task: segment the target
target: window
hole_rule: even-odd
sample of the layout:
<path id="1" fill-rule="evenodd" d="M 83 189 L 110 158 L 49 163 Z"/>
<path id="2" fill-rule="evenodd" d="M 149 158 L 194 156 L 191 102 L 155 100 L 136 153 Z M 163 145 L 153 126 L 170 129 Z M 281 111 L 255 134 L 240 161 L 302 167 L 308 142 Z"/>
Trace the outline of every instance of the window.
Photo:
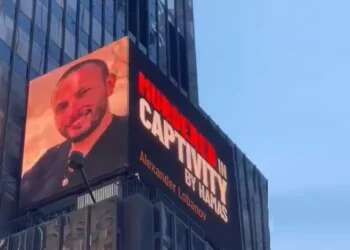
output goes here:
<path id="1" fill-rule="evenodd" d="M 1 239 L 0 242 L 0 249 L 5 249 L 3 250 L 9 249 L 9 239 L 7 238 L 3 238 L 5 239 Z"/>
<path id="2" fill-rule="evenodd" d="M 13 67 L 16 73 L 20 74 L 18 75 L 26 76 L 27 70 L 27 64 L 22 58 L 17 55 L 14 56 Z"/>
<path id="3" fill-rule="evenodd" d="M 203 240 L 199 238 L 196 234 L 193 233 L 192 236 L 192 250 L 205 250 L 205 244 Z"/>
<path id="4" fill-rule="evenodd" d="M 176 0 L 176 12 L 177 28 L 178 32 L 183 36 L 184 36 L 185 30 L 185 24 L 184 17 L 185 19 L 184 12 L 184 7 L 183 0 Z"/>
<path id="5" fill-rule="evenodd" d="M 86 47 L 88 47 L 89 42 L 89 38 L 87 34 L 88 33 L 83 32 L 85 31 L 80 30 L 79 35 L 79 43 Z"/>
<path id="6" fill-rule="evenodd" d="M 169 57 L 170 74 L 174 80 L 178 81 L 178 59 L 177 38 L 176 22 L 175 17 L 175 0 L 168 0 L 168 30 L 168 39 L 169 53 L 170 59 Z"/>
<path id="7" fill-rule="evenodd" d="M 104 5 L 99 1 L 92 1 L 93 4 L 92 8 L 93 13 L 92 18 L 92 26 L 93 24 L 92 31 L 92 39 L 95 41 L 93 42 L 97 43 L 99 47 L 101 45 L 102 35 L 102 23 L 101 25 L 102 19 L 102 10 L 101 6 Z"/>
<path id="8" fill-rule="evenodd" d="M 53 41 L 58 45 L 56 46 L 61 46 L 62 33 L 62 29 L 61 20 L 59 20 L 54 16 L 52 16 L 51 19 L 51 23 L 50 36 Z"/>
<path id="9" fill-rule="evenodd" d="M 187 228 L 181 221 L 177 220 L 176 223 L 176 242 L 177 250 L 188 250 L 189 248 L 188 230 Z"/>
<path id="10" fill-rule="evenodd" d="M 16 234 L 10 237 L 12 238 L 10 240 L 11 244 L 11 248 L 14 249 L 24 249 L 25 247 L 25 241 L 26 237 L 25 236 L 25 232 L 21 232 L 21 233 Z"/>
<path id="11" fill-rule="evenodd" d="M 99 44 L 98 44 L 94 41 L 92 41 L 91 44 L 91 48 L 90 52 L 95 50 L 99 48 Z"/>
<path id="12" fill-rule="evenodd" d="M 36 78 L 41 75 L 37 72 L 37 71 L 32 68 L 30 68 L 29 76 L 29 80 L 31 80 Z"/>
<path id="13" fill-rule="evenodd" d="M 34 27 L 34 33 L 33 40 L 37 42 L 40 46 L 44 47 L 45 46 L 46 40 L 45 33 L 40 29 L 36 27 Z"/>
<path id="14" fill-rule="evenodd" d="M 59 248 L 59 240 L 60 228 L 60 224 L 58 220 L 53 220 L 48 223 L 42 224 L 35 228 L 34 236 L 33 249 L 43 249 L 58 250 Z"/>
<path id="15" fill-rule="evenodd" d="M 63 241 L 63 249 L 75 249 L 80 250 L 87 249 L 86 246 L 86 242 L 87 220 L 87 211 L 88 210 L 84 209 L 83 210 L 79 210 L 70 214 L 68 215 L 70 216 L 65 216 L 64 232 Z"/>
<path id="16" fill-rule="evenodd" d="M 72 5 L 67 5 L 66 9 L 66 13 L 65 15 L 66 19 L 65 19 L 66 24 L 65 25 L 66 29 L 67 29 L 74 34 L 76 29 L 77 21 L 77 14 L 76 9 L 77 1 L 75 0 L 68 0 L 70 1 L 66 1 Z M 73 10 L 72 6 L 76 6 L 75 7 Z"/>
<path id="17" fill-rule="evenodd" d="M 149 12 L 149 18 L 148 37 L 148 51 L 150 59 L 153 63 L 157 64 L 157 44 L 158 42 L 157 37 L 158 39 L 157 30 L 157 9 L 156 2 L 158 0 L 148 0 L 149 6 L 148 8 Z"/>
<path id="18" fill-rule="evenodd" d="M 83 44 L 79 44 L 78 50 L 79 48 L 78 53 L 78 57 L 80 57 L 86 55 L 88 52 L 87 46 L 86 48 Z"/>
<path id="19" fill-rule="evenodd" d="M 166 29 L 165 8 L 165 4 L 164 0 L 158 0 L 158 38 L 159 58 L 159 66 L 162 72 L 165 74 L 167 73 L 167 48 Z"/>
<path id="20" fill-rule="evenodd" d="M 10 49 L 7 44 L 4 43 L 4 41 L 0 40 L 0 49 L 1 61 L 7 64 L 8 65 L 10 61 L 11 52 Z"/>
<path id="21" fill-rule="evenodd" d="M 63 57 L 63 64 L 65 64 L 71 62 L 73 59 L 66 54 L 64 54 Z"/>
<path id="22" fill-rule="evenodd" d="M 160 232 L 160 213 L 159 208 L 155 207 L 154 208 L 154 231 L 156 232 Z"/>
<path id="23" fill-rule="evenodd" d="M 23 101 L 25 98 L 25 87 L 27 80 L 24 73 L 19 73 L 13 71 L 11 81 L 11 93 L 9 97 L 9 106 L 8 110 L 9 114 L 9 120 L 15 124 L 11 128 L 12 134 L 8 136 L 6 133 L 6 135 L 11 141 L 10 146 L 12 150 L 11 150 L 15 157 L 19 157 L 20 149 L 21 148 L 20 144 L 22 133 L 25 111 L 25 104 Z"/>
<path id="24" fill-rule="evenodd" d="M 11 47 L 14 24 L 13 19 L 6 15 L 3 8 L 0 7 L 0 38 L 10 47 Z"/>
<path id="25" fill-rule="evenodd" d="M 168 19 L 174 26 L 175 24 L 175 3 L 174 1 L 176 0 L 168 0 Z"/>
<path id="26" fill-rule="evenodd" d="M 173 78 L 177 81 L 178 81 L 178 58 L 177 39 L 177 33 L 174 25 L 170 22 L 168 22 L 169 38 L 169 47 L 170 61 L 169 59 L 170 65 L 170 73 Z"/>
<path id="27" fill-rule="evenodd" d="M 95 18 L 93 18 L 93 23 L 92 34 L 92 38 L 96 44 L 101 45 L 102 31 L 102 27 L 100 22 Z"/>
<path id="28" fill-rule="evenodd" d="M 158 237 L 155 241 L 155 250 L 162 250 L 161 245 L 161 241 Z"/>
<path id="29" fill-rule="evenodd" d="M 188 70 L 188 66 L 187 51 L 185 39 L 180 35 L 179 38 L 179 53 L 180 57 L 179 59 L 180 63 L 181 81 L 180 85 L 183 90 L 188 93 L 189 89 L 189 83 Z"/>
<path id="30" fill-rule="evenodd" d="M 64 0 L 55 0 L 59 6 L 63 9 L 64 7 Z M 66 2 L 72 1 L 70 0 Z"/>
<path id="31" fill-rule="evenodd" d="M 136 38 L 137 32 L 137 0 L 132 0 L 134 1 L 128 1 L 128 24 L 129 32 L 131 32 Z"/>
<path id="32" fill-rule="evenodd" d="M 5 118 L 7 107 L 8 97 L 7 92 L 8 94 L 8 89 L 10 84 L 8 82 L 8 67 L 6 63 L 0 62 L 0 150 L 2 150 L 1 146 L 4 138 L 4 133 L 3 133 L 5 125 Z"/>
<path id="33" fill-rule="evenodd" d="M 91 246 L 90 247 L 91 250 L 102 250 L 113 249 L 115 248 L 113 243 L 114 239 L 114 231 L 116 219 L 116 203 L 114 199 L 110 200 L 107 200 L 95 205 L 91 208 L 90 231 Z"/>
<path id="34" fill-rule="evenodd" d="M 149 8 L 148 1 L 150 0 L 143 0 L 139 1 L 139 39 L 140 43 L 146 47 L 147 49 L 148 45 L 148 28 L 149 24 L 148 19 L 148 13 L 149 11 L 148 6 Z"/>
<path id="35" fill-rule="evenodd" d="M 67 2 L 66 0 L 67 6 L 68 8 L 72 9 L 73 12 L 76 13 L 77 7 L 77 0 L 68 0 Z"/>
<path id="36" fill-rule="evenodd" d="M 105 34 L 105 44 L 109 44 L 110 43 L 114 40 L 113 37 L 113 36 L 110 32 L 106 31 Z"/>
<path id="37" fill-rule="evenodd" d="M 113 35 L 114 23 L 114 18 L 115 20 L 114 13 L 114 4 L 113 0 L 105 0 L 105 7 L 104 18 L 105 32 L 109 32 L 112 36 Z"/>
<path id="38" fill-rule="evenodd" d="M 186 14 L 186 35 L 187 39 L 186 44 L 187 44 L 188 68 L 188 82 L 191 83 L 195 83 L 196 85 L 197 79 L 196 66 L 195 57 L 194 36 L 193 16 L 192 5 L 192 0 L 185 0 L 186 8 L 185 6 Z"/>
<path id="39" fill-rule="evenodd" d="M 59 47 L 54 42 L 50 40 L 49 43 L 49 47 L 48 54 L 57 61 L 59 61 L 61 56 L 61 51 Z"/>
<path id="40" fill-rule="evenodd" d="M 50 56 L 48 56 L 47 72 L 48 72 L 58 67 L 59 66 L 59 62 L 52 57 Z"/>
<path id="41" fill-rule="evenodd" d="M 84 8 L 83 2 L 85 2 L 86 1 L 81 1 L 80 4 L 80 12 L 79 23 L 82 28 L 83 29 L 85 33 L 89 34 L 90 20 L 90 14 L 88 10 L 85 6 Z"/>
<path id="42" fill-rule="evenodd" d="M 102 10 L 103 4 L 101 0 L 92 0 L 93 15 L 101 24 L 102 22 Z"/>
<path id="43" fill-rule="evenodd" d="M 33 0 L 20 0 L 20 11 L 21 9 L 23 13 L 30 19 L 32 18 L 33 8 Z"/>
<path id="44" fill-rule="evenodd" d="M 16 53 L 26 62 L 28 61 L 29 49 L 29 35 L 23 30 L 19 27 L 18 28 L 16 34 L 15 49 Z"/>
<path id="45" fill-rule="evenodd" d="M 165 223 L 166 227 L 165 229 L 166 235 L 170 238 L 174 237 L 173 236 L 173 218 L 174 218 L 172 214 L 171 213 L 167 211 L 166 214 L 166 225 Z"/>
<path id="46" fill-rule="evenodd" d="M 65 34 L 65 50 L 66 54 L 72 58 L 76 57 L 75 56 L 75 37 L 71 32 L 66 29 Z"/>
<path id="47" fill-rule="evenodd" d="M 47 28 L 48 8 L 47 10 L 47 8 L 41 1 L 37 1 L 36 6 L 35 19 L 35 23 L 42 31 L 46 32 Z"/>
<path id="48" fill-rule="evenodd" d="M 40 73 L 43 73 L 44 67 L 45 54 L 42 48 L 35 42 L 33 42 L 32 49 L 32 54 L 31 67 L 32 67 L 37 71 Z"/>
<path id="49" fill-rule="evenodd" d="M 117 23 L 116 28 L 117 28 L 116 32 L 117 38 L 120 38 L 126 34 L 126 22 L 125 24 L 126 18 L 125 14 L 126 12 L 126 0 L 117 0 Z"/>
<path id="50" fill-rule="evenodd" d="M 71 58 L 75 58 L 76 44 L 76 36 L 75 36 L 77 21 L 76 12 L 77 0 L 68 0 L 67 3 L 65 14 L 65 39 L 64 43 L 65 53 Z"/>

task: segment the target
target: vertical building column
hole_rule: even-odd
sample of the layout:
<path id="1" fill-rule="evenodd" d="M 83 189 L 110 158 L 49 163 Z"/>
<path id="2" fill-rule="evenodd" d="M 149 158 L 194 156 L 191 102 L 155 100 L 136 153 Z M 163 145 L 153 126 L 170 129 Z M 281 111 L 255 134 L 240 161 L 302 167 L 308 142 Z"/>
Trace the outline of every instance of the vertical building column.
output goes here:
<path id="1" fill-rule="evenodd" d="M 31 51 L 33 37 L 32 32 L 33 18 L 35 14 L 35 0 L 30 0 L 26 1 L 22 0 L 14 1 L 5 1 L 3 5 L 8 16 L 10 14 L 13 21 L 13 25 L 11 43 L 8 43 L 10 50 L 8 77 L 2 84 L 6 84 L 6 90 L 3 102 L 1 108 L 4 112 L 3 127 L 1 133 L 3 133 L 1 144 L 1 164 L 0 181 L 1 185 L 0 198 L 0 223 L 2 224 L 16 216 L 17 211 L 19 190 L 22 147 L 25 111 L 25 96 L 26 84 L 28 80 Z M 10 31 L 5 28 L 5 32 Z"/>
<path id="2" fill-rule="evenodd" d="M 189 86 L 189 97 L 193 104 L 198 104 L 198 97 L 197 76 L 196 57 L 195 40 L 194 23 L 193 8 L 193 4 L 192 0 L 185 0 L 185 4 L 186 32 L 186 42 L 188 61 L 188 68 L 189 76 L 188 74 Z"/>

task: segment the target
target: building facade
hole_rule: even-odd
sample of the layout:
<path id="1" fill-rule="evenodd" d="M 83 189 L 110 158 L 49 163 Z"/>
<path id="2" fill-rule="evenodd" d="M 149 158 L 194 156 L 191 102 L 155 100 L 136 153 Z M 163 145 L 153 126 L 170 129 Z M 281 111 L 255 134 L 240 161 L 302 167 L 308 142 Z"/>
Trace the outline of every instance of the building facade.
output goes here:
<path id="1" fill-rule="evenodd" d="M 184 95 L 200 110 L 198 103 L 197 80 L 192 0 L 22 0 L 3 0 L 0 4 L 0 222 L 4 225 L 16 217 L 16 209 L 18 205 L 18 190 L 23 138 L 23 127 L 26 109 L 26 89 L 28 81 L 82 56 L 126 35 L 134 42 L 137 46 Z M 234 149 L 238 180 L 240 221 L 242 232 L 242 241 L 243 249 L 259 250 L 270 249 L 268 224 L 267 181 L 246 156 L 232 143 Z M 172 225 L 162 233 L 155 231 L 155 235 L 159 236 L 154 243 L 157 249 L 215 249 L 215 243 L 205 242 L 205 233 L 180 212 L 165 198 L 159 198 L 157 202 L 148 197 L 153 207 L 153 216 L 157 215 L 157 206 L 162 208 L 161 225 Z M 184 237 L 189 237 L 182 245 L 178 242 Z M 193 233 L 198 236 L 198 245 Z M 183 232 L 185 236 L 179 236 Z"/>

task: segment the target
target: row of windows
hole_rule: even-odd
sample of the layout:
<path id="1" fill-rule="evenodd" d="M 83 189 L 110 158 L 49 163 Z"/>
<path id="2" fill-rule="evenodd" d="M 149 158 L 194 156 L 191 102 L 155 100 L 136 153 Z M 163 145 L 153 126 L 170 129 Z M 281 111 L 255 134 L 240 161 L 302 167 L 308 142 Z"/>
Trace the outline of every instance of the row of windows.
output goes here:
<path id="1" fill-rule="evenodd" d="M 0 249 L 6 250 L 11 249 L 34 249 L 32 250 L 45 249 L 55 250 L 64 249 L 71 249 L 82 250 L 87 249 L 87 244 L 89 244 L 89 249 L 93 250 L 116 249 L 115 227 L 117 220 L 116 218 L 117 204 L 114 200 L 109 200 L 100 203 L 91 208 L 79 210 L 65 215 L 40 225 L 33 227 L 4 239 L 0 240 Z"/>
<path id="2" fill-rule="evenodd" d="M 59 49 L 64 48 L 64 53 L 73 59 L 99 47 L 125 34 L 125 9 L 128 8 L 128 30 L 137 37 L 140 43 L 147 51 L 151 60 L 159 65 L 160 68 L 166 75 L 169 71 L 169 75 L 175 83 L 179 82 L 182 89 L 188 92 L 190 79 L 189 75 L 190 69 L 189 59 L 194 56 L 190 54 L 189 44 L 186 40 L 185 25 L 185 18 L 185 5 L 189 0 L 176 1 L 176 6 L 174 0 L 155 0 L 129 1 L 127 6 L 125 0 L 120 0 L 116 2 L 112 0 L 103 1 L 104 5 L 94 0 L 90 7 L 89 1 L 67 1 L 66 7 L 63 0 L 46 1 L 42 0 L 30 1 L 21 0 L 18 15 L 17 43 L 19 48 L 18 52 L 24 60 L 28 61 L 30 30 L 30 23 L 34 12 L 34 31 L 39 30 L 44 34 L 49 31 L 49 37 Z M 0 32 L 4 41 L 11 45 L 12 34 L 7 30 Z M 2 28 L 13 27 L 13 19 L 6 17 Z M 79 24 L 78 39 L 76 35 L 76 26 L 78 20 Z M 60 66 L 64 57 L 62 52 L 61 60 L 56 61 Z M 76 41 L 79 40 L 78 53 L 76 53 Z M 113 18 L 114 12 L 118 13 L 117 18 Z M 189 32 L 189 37 L 194 44 L 193 38 Z M 80 19 L 76 20 L 77 13 Z M 189 30 L 194 29 L 188 25 Z M 116 19 L 117 23 L 112 22 Z"/>
<path id="3" fill-rule="evenodd" d="M 188 214 L 177 206 L 172 199 L 171 199 L 161 190 L 148 186 L 137 180 L 130 180 L 125 183 L 122 189 L 125 197 L 132 196 L 136 194 L 142 194 L 146 199 L 151 201 L 154 204 L 153 209 L 153 224 L 154 242 L 155 250 L 213 250 L 214 248 L 208 242 L 203 239 L 206 233 Z M 153 228 L 150 225 L 149 228 Z"/>
<path id="4" fill-rule="evenodd" d="M 64 215 L 39 225 L 30 228 L 0 240 L 0 249 L 6 250 L 9 249 L 48 249 L 52 250 L 59 249 L 87 249 L 87 244 L 91 250 L 115 249 L 119 249 L 117 239 L 116 228 L 123 226 L 118 219 L 117 213 L 118 209 L 116 199 L 111 199 L 98 203 L 91 207 L 75 211 Z M 154 232 L 148 235 L 154 238 L 154 250 L 213 250 L 213 248 L 180 219 L 161 203 L 157 203 L 154 207 L 153 217 L 154 221 Z M 131 240 L 132 237 L 125 235 L 128 229 L 123 227 L 119 229 L 121 237 L 126 237 Z M 151 227 L 150 225 L 141 225 L 142 230 Z M 135 231 L 135 239 L 139 235 Z M 130 221 L 131 225 L 138 222 Z M 131 219 L 132 217 L 125 220 Z"/>
<path id="5" fill-rule="evenodd" d="M 211 246 L 206 242 L 187 225 L 169 209 L 162 204 L 164 203 L 158 203 L 154 209 L 154 231 L 156 236 L 155 239 L 155 249 L 158 250 L 164 249 L 185 250 L 212 250 Z"/>
<path id="6" fill-rule="evenodd" d="M 191 92 L 190 85 L 197 81 L 193 76 L 195 74 L 195 64 L 190 65 L 189 61 L 195 63 L 195 61 L 189 57 L 195 57 L 194 50 L 194 44 L 190 46 L 189 43 L 194 43 L 193 27 L 190 27 L 193 23 L 192 4 L 190 0 L 137 0 L 133 1 L 129 1 L 128 10 L 128 29 L 131 35 L 139 42 L 140 46 L 147 52 L 150 59 L 155 63 L 157 63 L 162 72 L 169 75 L 170 80 L 181 87 L 186 93 Z M 187 28 L 192 31 L 190 33 L 186 32 Z M 185 13 L 189 14 L 186 17 Z M 194 74 L 190 75 L 191 71 Z"/>
<path id="7" fill-rule="evenodd" d="M 90 7 L 89 1 L 82 1 L 72 0 L 68 1 L 58 0 L 49 1 L 43 0 L 29 1 L 21 0 L 17 13 L 17 24 L 14 47 L 18 55 L 27 63 L 30 61 L 33 65 L 30 64 L 37 73 L 42 74 L 58 66 L 70 61 L 117 39 L 116 34 L 118 33 L 120 37 L 124 35 L 120 31 L 126 29 L 122 28 L 117 29 L 114 16 L 114 6 L 118 6 L 118 8 L 125 8 L 125 5 L 115 5 L 116 1 L 110 0 L 103 1 L 104 5 L 101 2 L 94 0 Z M 3 23 L 0 37 L 11 49 L 12 41 L 12 35 L 14 27 L 14 16 L 10 17 L 5 14 L 3 17 Z M 125 9 L 119 10 L 116 12 L 122 16 L 118 19 L 125 19 Z M 29 58 L 31 46 L 34 52 L 41 50 L 40 53 L 33 53 L 33 58 Z M 15 6 L 12 2 L 6 2 L 6 5 L 10 5 Z M 104 23 L 102 26 L 101 17 L 104 16 Z M 41 54 L 45 58 L 36 58 Z M 33 41 L 30 41 L 31 35 L 33 33 Z M 121 21 L 120 26 L 126 23 Z M 102 12 L 101 6 L 105 7 Z M 5 9 L 4 13 L 9 13 Z M 31 67 L 28 71 L 32 71 Z"/>
<path id="8" fill-rule="evenodd" d="M 238 189 L 240 208 L 243 242 L 243 249 L 252 250 L 266 250 L 270 249 L 268 221 L 268 198 L 267 181 L 248 158 L 235 146 L 236 158 L 237 174 L 239 184 Z"/>

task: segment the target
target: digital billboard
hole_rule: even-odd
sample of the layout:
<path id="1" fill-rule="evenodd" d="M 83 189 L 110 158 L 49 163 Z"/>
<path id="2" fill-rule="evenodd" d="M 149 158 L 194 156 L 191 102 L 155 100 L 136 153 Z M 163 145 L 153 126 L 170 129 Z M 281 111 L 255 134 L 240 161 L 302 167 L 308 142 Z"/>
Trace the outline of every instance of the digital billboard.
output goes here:
<path id="1" fill-rule="evenodd" d="M 181 207 L 197 222 L 202 226 L 209 240 L 221 249 L 241 249 L 241 244 L 238 207 L 238 202 L 235 178 L 234 154 L 232 146 L 227 139 L 207 117 L 189 102 L 186 96 L 171 82 L 138 50 L 130 43 L 130 121 L 129 125 L 130 135 L 130 146 L 129 150 L 131 165 L 140 175 L 143 181 L 163 190 L 169 198 Z"/>
<path id="2" fill-rule="evenodd" d="M 129 77 L 128 59 L 129 43 L 127 38 L 123 38 L 77 60 L 30 81 L 28 89 L 24 144 L 21 175 L 20 206 L 25 209 L 35 207 L 46 202 L 79 190 L 83 188 L 83 180 L 77 170 L 72 169 L 68 163 L 70 157 L 73 152 L 80 152 L 85 157 L 85 173 L 92 184 L 112 175 L 117 169 L 126 165 L 128 152 L 127 140 L 129 105 L 128 107 Z"/>

